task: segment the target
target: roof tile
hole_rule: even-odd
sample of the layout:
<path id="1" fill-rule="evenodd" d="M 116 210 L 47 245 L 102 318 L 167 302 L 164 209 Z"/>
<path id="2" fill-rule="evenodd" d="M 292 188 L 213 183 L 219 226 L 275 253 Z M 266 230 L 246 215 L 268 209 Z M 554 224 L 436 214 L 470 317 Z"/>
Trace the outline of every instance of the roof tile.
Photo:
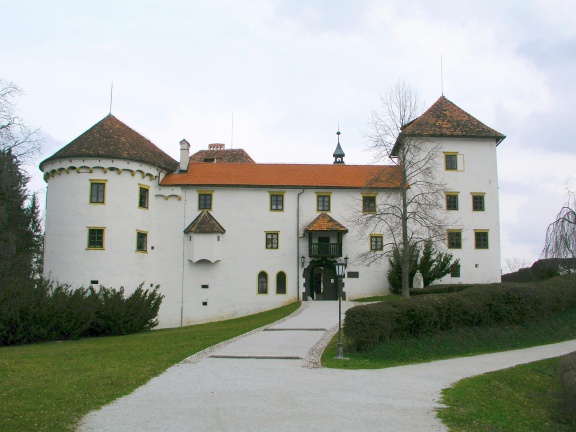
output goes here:
<path id="1" fill-rule="evenodd" d="M 304 231 L 337 231 L 348 232 L 348 229 L 325 212 L 322 212 L 306 227 Z"/>

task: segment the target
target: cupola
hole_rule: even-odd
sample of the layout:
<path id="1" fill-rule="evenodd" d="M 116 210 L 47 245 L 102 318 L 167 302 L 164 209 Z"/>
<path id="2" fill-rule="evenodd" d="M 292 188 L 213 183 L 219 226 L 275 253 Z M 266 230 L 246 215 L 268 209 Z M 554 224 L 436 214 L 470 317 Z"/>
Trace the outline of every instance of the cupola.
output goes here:
<path id="1" fill-rule="evenodd" d="M 337 130 L 338 141 L 337 146 L 333 154 L 334 160 L 334 164 L 345 164 L 344 160 L 345 154 L 340 144 L 339 139 L 341 132 Z"/>

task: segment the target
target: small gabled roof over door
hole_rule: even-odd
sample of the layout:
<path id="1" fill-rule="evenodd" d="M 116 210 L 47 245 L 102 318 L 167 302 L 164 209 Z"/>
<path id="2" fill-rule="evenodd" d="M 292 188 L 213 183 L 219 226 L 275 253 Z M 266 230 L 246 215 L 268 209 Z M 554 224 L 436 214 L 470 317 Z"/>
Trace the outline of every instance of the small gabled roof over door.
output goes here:
<path id="1" fill-rule="evenodd" d="M 328 213 L 322 212 L 309 225 L 305 228 L 304 232 L 311 231 L 338 231 L 343 233 L 347 233 L 348 229 L 329 215 Z"/>

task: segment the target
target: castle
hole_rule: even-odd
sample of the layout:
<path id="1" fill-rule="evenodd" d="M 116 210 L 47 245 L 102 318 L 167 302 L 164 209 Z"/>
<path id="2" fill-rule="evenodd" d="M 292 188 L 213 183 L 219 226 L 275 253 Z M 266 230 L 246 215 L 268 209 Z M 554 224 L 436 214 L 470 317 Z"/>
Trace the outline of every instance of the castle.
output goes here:
<path id="1" fill-rule="evenodd" d="M 110 114 L 40 164 L 47 185 L 44 270 L 47 277 L 76 286 L 101 285 L 131 290 L 144 282 L 146 288 L 160 285 L 164 298 L 159 315 L 160 327 L 172 327 L 236 317 L 277 307 L 298 300 L 332 300 L 337 298 L 336 260 L 348 258 L 344 288 L 348 299 L 387 294 L 387 258 L 368 265 L 356 258 L 367 252 L 385 254 L 384 232 L 362 232 L 351 221 L 351 213 L 373 213 L 380 199 L 396 191 L 400 177 L 397 165 L 347 165 L 339 141 L 331 164 L 258 164 L 242 149 L 226 149 L 224 144 L 213 144 L 190 155 L 190 145 L 185 139 L 180 142 L 180 161 L 176 161 L 138 133 Z M 496 146 L 506 137 L 488 127 L 442 96 L 426 112 L 402 130 L 441 148 L 438 173 L 446 184 L 444 212 L 458 215 L 458 225 L 446 230 L 446 250 L 461 261 L 440 283 L 487 283 L 500 281 L 500 235 Z M 387 180 L 368 187 L 370 181 L 384 172 Z"/>

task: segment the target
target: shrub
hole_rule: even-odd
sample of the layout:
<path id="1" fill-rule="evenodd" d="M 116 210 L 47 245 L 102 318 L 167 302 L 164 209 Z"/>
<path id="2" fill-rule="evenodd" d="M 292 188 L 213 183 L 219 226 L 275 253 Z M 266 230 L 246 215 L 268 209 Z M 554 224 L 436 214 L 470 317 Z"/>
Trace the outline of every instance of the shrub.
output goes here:
<path id="1" fill-rule="evenodd" d="M 576 425 L 576 352 L 572 353 L 562 357 L 558 364 L 558 373 L 562 390 L 562 394 L 565 412 L 572 422 Z"/>
<path id="2" fill-rule="evenodd" d="M 96 291 L 93 287 L 73 289 L 68 285 L 60 284 L 54 285 L 51 281 L 40 280 L 36 282 L 22 282 L 0 287 L 0 346 L 45 341 L 75 339 L 89 336 L 120 335 L 150 330 L 158 324 L 157 316 L 163 297 L 158 292 L 159 286 L 150 291 L 143 289 L 141 284 L 128 298 L 124 298 L 124 288 L 116 289 L 101 287 Z"/>
<path id="3" fill-rule="evenodd" d="M 387 341 L 392 338 L 417 337 L 422 334 L 431 333 L 467 326 L 495 326 L 518 325 L 539 320 L 553 313 L 576 307 L 576 275 L 570 275 L 532 284 L 514 284 L 508 283 L 473 286 L 458 292 L 426 295 L 408 299 L 399 299 L 386 302 L 357 306 L 347 311 L 344 326 L 344 331 L 351 349 L 363 351 L 372 348 L 375 344 Z"/>

